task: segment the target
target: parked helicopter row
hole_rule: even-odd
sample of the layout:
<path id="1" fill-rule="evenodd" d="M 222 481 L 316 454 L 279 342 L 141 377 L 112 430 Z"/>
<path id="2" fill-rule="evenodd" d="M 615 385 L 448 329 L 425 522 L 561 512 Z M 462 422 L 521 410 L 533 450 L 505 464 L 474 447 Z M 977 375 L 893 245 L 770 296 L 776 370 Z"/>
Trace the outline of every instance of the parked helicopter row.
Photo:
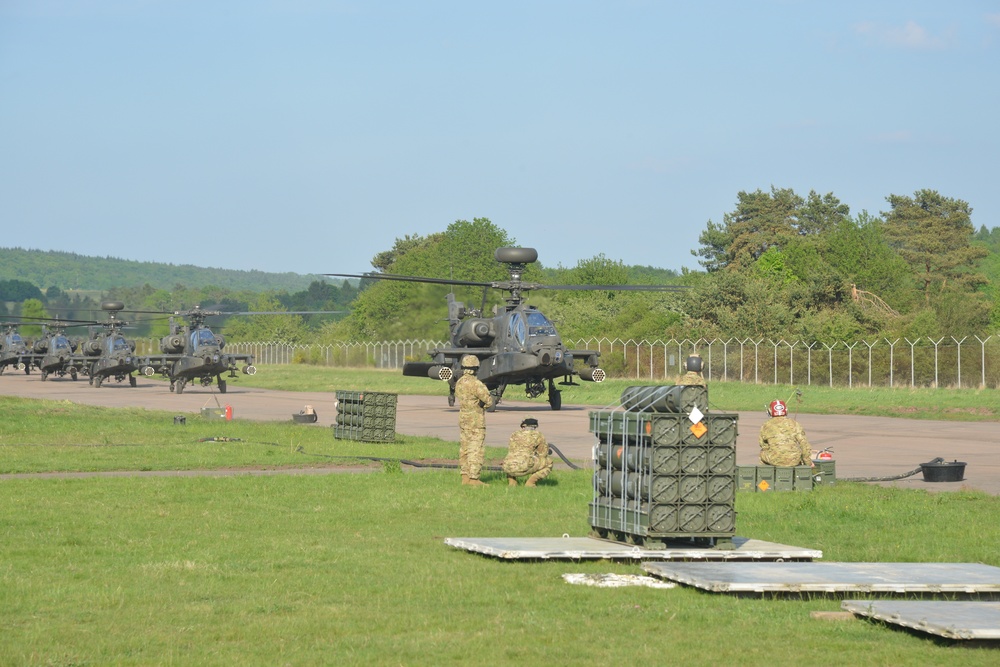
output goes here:
<path id="1" fill-rule="evenodd" d="M 0 342 L 0 375 L 9 365 L 29 375 L 33 368 L 38 370 L 41 380 L 68 375 L 75 381 L 81 375 L 87 376 L 91 385 L 97 388 L 110 379 L 136 387 L 136 372 L 148 376 L 159 374 L 169 381 L 169 391 L 181 394 L 188 383 L 197 381 L 203 386 L 211 386 L 215 381 L 220 393 L 227 393 L 227 382 L 224 377 L 236 377 L 237 369 L 248 375 L 255 375 L 254 356 L 249 354 L 231 354 L 223 351 L 225 344 L 223 337 L 214 333 L 205 323 L 207 317 L 224 313 L 197 309 L 174 312 L 170 318 L 170 333 L 160 340 L 160 355 L 137 356 L 135 343 L 124 336 L 123 329 L 130 324 L 117 316 L 125 308 L 121 301 L 108 301 L 100 306 L 109 316 L 103 321 L 35 319 L 30 322 L 9 322 L 3 325 L 5 334 Z M 27 324 L 37 325 L 44 320 L 42 336 L 29 344 L 18 332 L 18 327 Z M 67 327 L 90 326 L 89 336 L 83 340 L 73 339 L 66 335 Z M 186 323 L 175 322 L 174 315 L 183 318 Z"/>

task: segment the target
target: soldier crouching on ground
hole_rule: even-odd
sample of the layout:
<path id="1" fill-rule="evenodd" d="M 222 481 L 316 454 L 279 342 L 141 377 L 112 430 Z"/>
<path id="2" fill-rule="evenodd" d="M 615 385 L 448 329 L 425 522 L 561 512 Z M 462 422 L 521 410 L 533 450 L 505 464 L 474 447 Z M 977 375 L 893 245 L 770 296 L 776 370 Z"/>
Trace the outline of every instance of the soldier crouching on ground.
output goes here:
<path id="1" fill-rule="evenodd" d="M 459 461 L 463 485 L 484 486 L 485 484 L 479 479 L 485 456 L 485 437 L 486 433 L 485 410 L 493 405 L 491 396 L 487 388 L 475 375 L 480 365 L 478 358 L 473 355 L 464 355 L 461 360 L 463 374 L 456 383 L 455 394 L 459 407 L 460 448 Z"/>
<path id="2" fill-rule="evenodd" d="M 699 386 L 706 386 L 706 383 L 701 373 L 703 367 L 703 363 L 699 354 L 693 354 L 687 357 L 685 367 L 687 372 L 683 375 L 679 376 L 675 383 L 676 385 Z"/>
<path id="3" fill-rule="evenodd" d="M 548 476 L 552 469 L 553 464 L 549 454 L 549 447 L 545 438 L 537 429 L 538 423 L 537 419 L 527 418 L 522 421 L 520 430 L 511 434 L 509 441 L 509 451 L 502 464 L 502 468 L 507 475 L 509 486 L 518 486 L 517 477 L 528 476 L 525 487 L 535 487 L 537 482 Z"/>
<path id="4" fill-rule="evenodd" d="M 811 449 L 801 426 L 793 419 L 787 416 L 787 406 L 782 400 L 771 401 L 768 412 L 771 418 L 762 425 L 759 436 L 760 460 L 763 464 L 784 467 L 804 465 L 813 465 L 811 459 Z"/>

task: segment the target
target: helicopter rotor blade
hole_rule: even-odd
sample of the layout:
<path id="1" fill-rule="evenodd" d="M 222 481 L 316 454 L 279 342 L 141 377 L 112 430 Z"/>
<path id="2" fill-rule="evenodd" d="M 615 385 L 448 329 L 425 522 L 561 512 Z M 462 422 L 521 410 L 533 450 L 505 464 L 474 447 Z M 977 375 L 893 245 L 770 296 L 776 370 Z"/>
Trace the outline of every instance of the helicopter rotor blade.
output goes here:
<path id="1" fill-rule="evenodd" d="M 367 274 L 322 274 L 327 276 L 366 279 L 389 280 L 408 282 L 412 282 L 449 285 L 486 287 L 496 287 L 497 283 L 487 282 L 446 279 L 419 277 L 393 274 L 369 273 Z"/>
<path id="2" fill-rule="evenodd" d="M 672 292 L 683 291 L 691 288 L 689 286 L 669 285 L 541 285 L 535 284 L 531 289 L 562 290 L 585 291 L 643 291 Z"/>

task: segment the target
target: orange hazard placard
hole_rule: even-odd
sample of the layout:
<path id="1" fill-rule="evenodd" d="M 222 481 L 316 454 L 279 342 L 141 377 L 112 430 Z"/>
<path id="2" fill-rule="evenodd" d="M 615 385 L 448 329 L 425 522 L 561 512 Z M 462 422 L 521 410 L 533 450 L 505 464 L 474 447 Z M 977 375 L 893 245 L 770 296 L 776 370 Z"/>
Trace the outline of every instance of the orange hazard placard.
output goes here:
<path id="1" fill-rule="evenodd" d="M 762 480 L 757 486 L 761 491 L 765 491 L 769 489 L 770 485 L 766 480 Z"/>
<path id="2" fill-rule="evenodd" d="M 708 429 L 703 422 L 699 421 L 691 426 L 690 430 L 696 437 L 700 439 L 706 432 L 707 434 Z"/>

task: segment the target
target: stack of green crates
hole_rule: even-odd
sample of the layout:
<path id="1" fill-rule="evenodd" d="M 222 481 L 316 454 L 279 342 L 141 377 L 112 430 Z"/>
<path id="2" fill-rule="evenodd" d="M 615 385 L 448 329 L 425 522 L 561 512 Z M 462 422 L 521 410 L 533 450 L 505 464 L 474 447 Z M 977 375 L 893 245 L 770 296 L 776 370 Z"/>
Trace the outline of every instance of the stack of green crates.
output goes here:
<path id="1" fill-rule="evenodd" d="M 337 404 L 337 412 L 333 429 L 335 438 L 367 442 L 391 442 L 395 440 L 395 428 L 397 395 L 392 393 L 345 391 L 338 390 L 336 394 Z"/>
<path id="2" fill-rule="evenodd" d="M 735 448 L 738 431 L 738 415 L 727 413 L 707 414 L 707 389 L 696 386 L 629 387 L 623 395 L 622 403 L 628 410 L 590 412 L 590 430 L 598 437 L 595 452 L 594 498 L 590 505 L 590 521 L 595 535 L 602 538 L 655 548 L 672 540 L 701 540 L 730 544 L 735 531 L 735 509 L 736 473 Z M 695 408 L 700 419 L 692 422 L 691 415 Z"/>
<path id="3" fill-rule="evenodd" d="M 754 491 L 758 492 L 775 491 L 809 491 L 820 484 L 835 484 L 835 462 L 829 460 L 825 461 L 816 461 L 814 466 L 779 467 L 767 465 L 738 465 L 737 478 L 737 489 L 741 491 Z"/>

